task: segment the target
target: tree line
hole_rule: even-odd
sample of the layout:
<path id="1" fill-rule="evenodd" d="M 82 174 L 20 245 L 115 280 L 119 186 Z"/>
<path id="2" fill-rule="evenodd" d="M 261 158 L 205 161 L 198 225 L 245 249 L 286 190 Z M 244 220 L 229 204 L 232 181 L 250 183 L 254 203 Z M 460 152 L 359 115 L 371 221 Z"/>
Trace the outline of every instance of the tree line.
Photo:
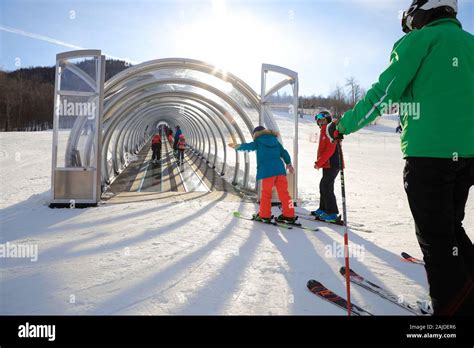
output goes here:
<path id="1" fill-rule="evenodd" d="M 55 67 L 32 67 L 30 68 L 22 68 L 11 72 L 0 70 L 0 131 L 38 131 L 52 129 L 53 125 L 54 91 L 55 71 Z M 107 80 L 124 69 L 130 67 L 129 63 L 119 60 L 106 60 L 105 79 Z M 92 63 L 84 60 L 83 65 L 89 65 Z"/>
<path id="2" fill-rule="evenodd" d="M 354 107 L 357 102 L 365 97 L 366 91 L 360 84 L 355 77 L 350 77 L 346 79 L 344 86 L 336 85 L 335 89 L 327 96 L 317 95 L 299 97 L 299 108 L 303 109 L 306 111 L 325 109 L 330 111 L 337 117 L 341 116 L 346 111 Z"/>

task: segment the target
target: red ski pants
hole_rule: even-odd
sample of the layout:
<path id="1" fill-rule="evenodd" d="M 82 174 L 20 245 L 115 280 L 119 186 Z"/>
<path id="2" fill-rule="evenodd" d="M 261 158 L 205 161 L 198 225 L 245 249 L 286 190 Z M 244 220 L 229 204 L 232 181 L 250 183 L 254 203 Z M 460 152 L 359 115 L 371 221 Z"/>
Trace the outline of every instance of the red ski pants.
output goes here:
<path id="1" fill-rule="evenodd" d="M 295 213 L 292 199 L 288 191 L 288 184 L 286 176 L 280 175 L 262 179 L 262 188 L 260 204 L 260 209 L 259 216 L 263 218 L 271 218 L 271 210 L 272 190 L 275 185 L 280 200 L 282 204 L 282 209 L 284 217 L 294 217 Z"/>

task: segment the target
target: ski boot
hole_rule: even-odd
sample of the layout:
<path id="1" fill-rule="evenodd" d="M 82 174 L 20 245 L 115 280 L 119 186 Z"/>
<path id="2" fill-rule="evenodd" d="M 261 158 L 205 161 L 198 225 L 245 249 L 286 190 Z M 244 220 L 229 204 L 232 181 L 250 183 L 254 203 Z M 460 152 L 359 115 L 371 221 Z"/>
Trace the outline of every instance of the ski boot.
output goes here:
<path id="1" fill-rule="evenodd" d="M 319 217 L 323 214 L 325 213 L 322 209 L 318 209 L 314 211 L 310 211 L 312 212 L 310 213 L 312 216 Z"/>
<path id="2" fill-rule="evenodd" d="M 341 221 L 341 217 L 336 213 L 331 214 L 323 213 L 317 218 L 320 220 L 325 222 L 334 223 L 340 223 Z"/>
<path id="3" fill-rule="evenodd" d="M 417 300 L 417 304 L 418 308 L 423 315 L 433 315 L 433 309 L 432 305 L 431 300 L 424 300 L 426 301 Z"/>
<path id="4" fill-rule="evenodd" d="M 258 213 L 257 214 L 253 214 L 252 217 L 253 220 L 265 223 L 271 223 L 273 218 L 273 214 L 270 218 L 264 218 L 260 217 Z"/>
<path id="5" fill-rule="evenodd" d="M 275 221 L 279 223 L 284 223 L 290 225 L 300 226 L 302 225 L 297 222 L 296 223 L 297 217 L 287 217 L 282 214 L 276 218 Z"/>

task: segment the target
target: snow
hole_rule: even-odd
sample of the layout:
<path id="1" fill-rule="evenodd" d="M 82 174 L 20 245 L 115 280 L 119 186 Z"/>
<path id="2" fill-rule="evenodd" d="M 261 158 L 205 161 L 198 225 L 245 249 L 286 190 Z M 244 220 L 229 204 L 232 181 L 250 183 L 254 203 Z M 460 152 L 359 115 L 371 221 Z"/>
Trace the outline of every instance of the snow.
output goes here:
<path id="1" fill-rule="evenodd" d="M 160 200 L 129 204 L 105 205 L 87 209 L 49 209 L 52 132 L 0 133 L 0 174 L 1 178 L 0 215 L 0 243 L 37 246 L 39 254 L 36 263 L 27 258 L 1 258 L 0 314 L 172 314 L 345 315 L 344 311 L 316 297 L 307 290 L 306 281 L 312 278 L 317 279 L 339 294 L 345 295 L 345 282 L 338 270 L 345 260 L 336 253 L 343 241 L 343 228 L 319 224 L 320 231 L 286 230 L 234 218 L 231 213 L 237 210 L 248 216 L 258 209 L 254 203 L 197 200 L 177 203 Z M 357 226 L 350 230 L 350 243 L 355 253 L 350 266 L 360 274 L 411 302 L 427 299 L 427 284 L 423 267 L 400 261 L 400 252 L 404 251 L 421 258 L 402 182 L 403 163 L 395 120 L 388 118 L 353 135 L 347 136 L 343 144 L 346 164 L 346 186 L 349 222 Z M 314 209 L 317 205 L 320 173 L 313 169 L 318 144 L 310 141 L 317 128 L 308 115 L 300 124 L 299 163 L 299 186 L 302 209 Z M 409 315 L 406 311 L 353 284 L 352 301 L 377 315 Z M 474 198 L 470 195 L 464 223 L 470 237 L 474 239 Z M 291 140 L 291 119 L 277 117 L 286 144 Z M 341 209 L 339 179 L 335 188 Z M 305 220 L 308 226 L 319 225 Z"/>

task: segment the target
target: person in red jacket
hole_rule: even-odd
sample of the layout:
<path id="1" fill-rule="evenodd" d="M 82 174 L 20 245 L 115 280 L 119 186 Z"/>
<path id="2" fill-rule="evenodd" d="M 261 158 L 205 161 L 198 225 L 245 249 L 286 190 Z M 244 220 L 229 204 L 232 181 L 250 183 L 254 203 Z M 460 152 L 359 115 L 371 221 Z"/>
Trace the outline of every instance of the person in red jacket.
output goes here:
<path id="1" fill-rule="evenodd" d="M 336 143 L 332 143 L 326 133 L 326 126 L 332 121 L 332 117 L 328 111 L 322 111 L 314 117 L 320 129 L 320 136 L 317 157 L 314 167 L 316 170 L 323 169 L 323 175 L 320 184 L 320 202 L 319 209 L 311 212 L 317 219 L 329 222 L 337 222 L 340 218 L 336 198 L 334 192 L 334 182 L 340 170 L 339 155 Z"/>
<path id="2" fill-rule="evenodd" d="M 152 158 L 152 162 L 155 163 L 159 162 L 161 159 L 161 146 L 162 144 L 161 137 L 158 133 L 154 135 L 152 139 L 152 152 L 153 150 Z"/>

